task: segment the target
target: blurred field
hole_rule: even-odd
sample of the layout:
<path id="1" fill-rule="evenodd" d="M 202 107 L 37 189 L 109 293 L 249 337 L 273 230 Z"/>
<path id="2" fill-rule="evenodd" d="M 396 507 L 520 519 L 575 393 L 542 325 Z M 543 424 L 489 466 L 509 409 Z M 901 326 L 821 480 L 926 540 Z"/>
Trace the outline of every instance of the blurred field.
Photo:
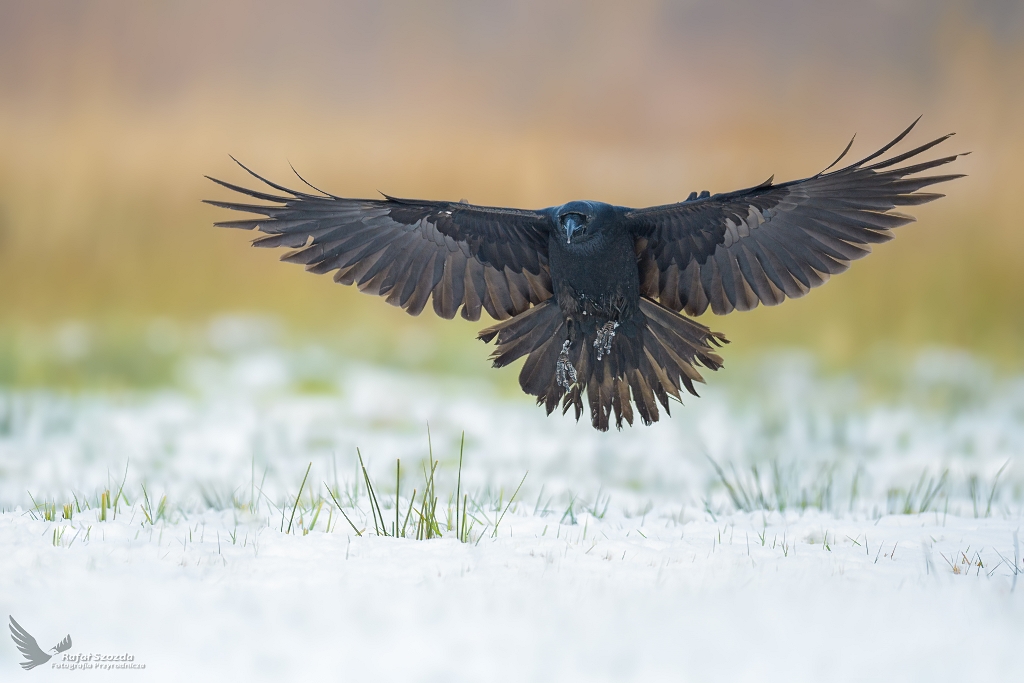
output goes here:
<path id="1" fill-rule="evenodd" d="M 76 376 L 46 355 L 71 338 L 70 355 L 128 367 L 106 373 L 156 383 L 163 377 L 158 353 L 164 329 L 186 330 L 228 310 L 281 317 L 291 334 L 329 339 L 357 357 L 450 369 L 483 369 L 487 349 L 472 339 L 479 325 L 408 317 L 402 311 L 275 261 L 275 254 L 246 248 L 246 235 L 209 226 L 224 214 L 199 202 L 223 194 L 201 176 L 243 180 L 229 153 L 276 179 L 293 184 L 289 161 L 311 181 L 337 194 L 467 199 L 477 203 L 538 207 L 583 197 L 639 206 L 674 201 L 694 190 L 722 191 L 758 183 L 773 173 L 781 180 L 812 174 L 832 161 L 854 131 L 861 156 L 887 141 L 920 113 L 925 115 L 911 143 L 956 130 L 942 152 L 973 151 L 956 165 L 970 177 L 942 187 L 949 197 L 914 211 L 920 220 L 829 286 L 779 308 L 705 321 L 736 340 L 727 353 L 738 355 L 777 346 L 804 345 L 838 366 L 930 345 L 962 346 L 1017 368 L 1024 332 L 1024 233 L 1018 227 L 1024 145 L 1024 14 L 1017 3 L 928 2 L 917 0 L 827 10 L 802 0 L 769 8 L 747 1 L 723 9 L 712 3 L 557 4 L 389 3 L 0 3 L 0 382 L 68 382 Z"/>

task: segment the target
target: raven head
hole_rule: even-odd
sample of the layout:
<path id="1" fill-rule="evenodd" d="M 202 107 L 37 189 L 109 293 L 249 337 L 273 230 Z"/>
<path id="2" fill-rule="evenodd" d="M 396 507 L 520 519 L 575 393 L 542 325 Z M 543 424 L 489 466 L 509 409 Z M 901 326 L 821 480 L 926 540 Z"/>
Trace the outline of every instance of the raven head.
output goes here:
<path id="1" fill-rule="evenodd" d="M 592 202 L 582 201 L 574 201 L 559 207 L 558 214 L 560 228 L 564 232 L 567 244 L 571 244 L 573 240 L 587 237 L 591 230 L 591 224 L 596 216 L 596 212 Z"/>

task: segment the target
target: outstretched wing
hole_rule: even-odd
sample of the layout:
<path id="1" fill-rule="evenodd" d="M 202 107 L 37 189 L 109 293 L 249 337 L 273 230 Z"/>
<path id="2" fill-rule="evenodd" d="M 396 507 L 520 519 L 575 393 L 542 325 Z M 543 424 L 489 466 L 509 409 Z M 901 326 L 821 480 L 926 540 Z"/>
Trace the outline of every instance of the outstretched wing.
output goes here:
<path id="1" fill-rule="evenodd" d="M 466 203 L 396 199 L 347 199 L 325 193 L 307 194 L 272 183 L 242 166 L 250 174 L 283 194 L 269 194 L 209 178 L 224 187 L 270 204 L 252 204 L 206 200 L 215 206 L 258 214 L 266 218 L 217 222 L 217 226 L 261 231 L 268 235 L 254 240 L 254 247 L 296 247 L 281 260 L 303 264 L 312 273 L 335 272 L 335 282 L 357 285 L 361 291 L 386 297 L 387 301 L 417 316 L 432 295 L 433 309 L 442 318 L 453 319 L 460 306 L 463 318 L 478 321 L 482 309 L 497 320 L 509 318 L 550 297 L 552 288 L 548 266 L 548 240 L 552 220 L 547 212 L 470 205 Z"/>
<path id="2" fill-rule="evenodd" d="M 72 640 L 69 634 L 64 637 L 65 638 L 56 645 L 54 649 L 57 653 L 63 652 L 69 649 L 72 645 Z"/>
<path id="3" fill-rule="evenodd" d="M 9 626 L 13 639 L 18 649 L 28 661 L 20 663 L 22 667 L 27 670 L 31 669 L 48 661 L 51 657 L 50 655 L 41 650 L 33 636 L 28 633 L 12 616 L 9 616 L 10 623 Z"/>
<path id="4" fill-rule="evenodd" d="M 833 274 L 845 271 L 851 262 L 870 253 L 870 244 L 892 240 L 892 230 L 915 219 L 893 211 L 894 207 L 923 204 L 943 196 L 918 190 L 962 175 L 918 176 L 924 171 L 948 164 L 960 154 L 906 166 L 895 166 L 926 151 L 951 136 L 944 136 L 900 155 L 869 165 L 903 139 L 916 125 L 917 121 L 881 150 L 848 167 L 828 173 L 849 151 L 850 145 L 828 169 L 810 178 L 774 185 L 771 179 L 756 187 L 712 196 L 692 194 L 685 202 L 628 211 L 626 217 L 630 231 L 636 236 L 643 294 L 659 300 L 666 307 L 698 316 L 709 307 L 717 314 L 781 303 L 786 297 L 795 298 L 824 283 Z"/>

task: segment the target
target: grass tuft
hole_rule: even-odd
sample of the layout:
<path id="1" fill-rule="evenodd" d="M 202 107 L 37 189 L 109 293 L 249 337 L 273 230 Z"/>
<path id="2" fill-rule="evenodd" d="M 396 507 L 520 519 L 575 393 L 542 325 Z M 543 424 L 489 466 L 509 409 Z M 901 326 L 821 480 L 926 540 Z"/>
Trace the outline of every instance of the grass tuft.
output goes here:
<path id="1" fill-rule="evenodd" d="M 368 472 L 360 450 L 357 449 L 358 472 L 366 491 L 365 498 L 376 536 L 427 540 L 452 535 L 463 543 L 478 543 L 486 530 L 490 529 L 492 538 L 496 536 L 499 525 L 513 506 L 526 479 L 525 474 L 509 500 L 504 505 L 500 494 L 496 500 L 487 496 L 472 496 L 462 490 L 462 469 L 464 462 L 465 435 L 461 438 L 455 489 L 448 498 L 448 503 L 443 512 L 443 519 L 439 517 L 439 503 L 441 499 L 437 491 L 437 478 L 439 463 L 434 457 L 429 428 L 427 458 L 422 465 L 423 487 L 414 489 L 406 502 L 401 495 L 402 468 L 400 460 L 396 460 L 395 479 L 394 520 L 386 522 L 379 501 L 378 490 Z M 341 502 L 337 484 L 333 488 L 323 482 L 332 502 L 357 536 L 362 536 L 365 529 L 359 529 Z M 360 498 L 357 491 L 349 496 L 349 508 L 360 512 Z M 484 507 L 493 504 L 497 518 L 492 522 Z M 479 533 L 473 533 L 478 527 L 484 527 Z"/>

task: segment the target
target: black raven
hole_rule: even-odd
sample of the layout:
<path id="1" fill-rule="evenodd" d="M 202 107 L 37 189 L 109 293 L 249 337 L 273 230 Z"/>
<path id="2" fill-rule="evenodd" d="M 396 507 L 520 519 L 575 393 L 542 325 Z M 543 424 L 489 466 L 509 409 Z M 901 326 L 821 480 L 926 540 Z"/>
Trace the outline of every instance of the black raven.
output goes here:
<path id="1" fill-rule="evenodd" d="M 634 421 L 632 402 L 645 425 L 659 420 L 658 402 L 668 413 L 670 396 L 679 399 L 682 387 L 696 396 L 693 383 L 703 381 L 695 366 L 718 370 L 723 360 L 713 350 L 728 340 L 688 317 L 710 310 L 719 315 L 800 297 L 869 252 L 871 244 L 891 240 L 894 229 L 915 219 L 893 211 L 894 207 L 923 204 L 943 196 L 918 190 L 962 175 L 917 175 L 955 160 L 960 154 L 898 167 L 951 136 L 947 135 L 896 156 L 876 162 L 914 128 L 915 122 L 890 143 L 859 162 L 829 173 L 849 151 L 852 141 L 832 165 L 810 178 L 777 184 L 770 179 L 754 187 L 717 195 L 691 193 L 684 202 L 637 209 L 584 200 L 539 210 L 488 207 L 459 202 L 410 200 L 383 195 L 383 199 L 347 199 L 316 190 L 317 194 L 294 191 L 244 170 L 283 195 L 258 191 L 210 178 L 224 187 L 267 203 L 257 204 L 207 200 L 215 206 L 257 214 L 266 218 L 223 221 L 215 225 L 268 233 L 252 242 L 257 247 L 293 247 L 281 260 L 302 264 L 313 273 L 334 272 L 334 281 L 377 295 L 417 316 L 430 300 L 437 316 L 478 320 L 483 310 L 500 322 L 479 332 L 483 342 L 497 341 L 492 364 L 500 368 L 526 355 L 518 381 L 550 414 L 561 402 L 563 413 L 573 406 L 578 421 L 586 392 L 593 427 L 606 431 L 613 412 L 617 428 Z"/>

